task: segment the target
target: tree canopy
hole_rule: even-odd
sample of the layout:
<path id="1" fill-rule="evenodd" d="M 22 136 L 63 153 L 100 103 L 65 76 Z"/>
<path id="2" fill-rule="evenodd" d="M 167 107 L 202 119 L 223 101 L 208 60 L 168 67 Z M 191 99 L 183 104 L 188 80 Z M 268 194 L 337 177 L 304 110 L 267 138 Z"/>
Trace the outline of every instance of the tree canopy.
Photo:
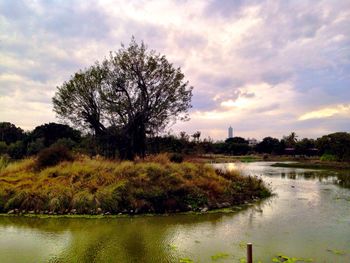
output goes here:
<path id="1" fill-rule="evenodd" d="M 110 53 L 109 57 L 85 70 L 80 71 L 59 87 L 53 99 L 54 109 L 58 116 L 73 123 L 76 127 L 92 129 L 97 138 L 110 138 L 111 131 L 117 136 L 112 136 L 118 143 L 120 157 L 132 159 L 136 153 L 144 157 L 146 144 L 146 136 L 155 134 L 165 129 L 169 123 L 179 120 L 188 120 L 187 110 L 191 107 L 192 89 L 188 82 L 184 80 L 184 75 L 179 68 L 175 68 L 164 56 L 157 53 L 153 50 L 148 50 L 144 43 L 138 44 L 133 37 L 128 47 L 123 45 L 119 51 Z"/>
<path id="2" fill-rule="evenodd" d="M 13 143 L 24 138 L 24 133 L 22 129 L 9 122 L 0 122 L 0 141 L 2 141 L 6 143 L 7 144 Z"/>
<path id="3" fill-rule="evenodd" d="M 80 140 L 80 132 L 74 129 L 67 125 L 55 123 L 48 123 L 35 127 L 35 128 L 30 134 L 29 138 L 33 141 L 38 139 L 42 139 L 45 146 L 47 147 L 56 142 L 60 139 L 64 138 L 66 139 L 70 139 L 77 142 Z"/>

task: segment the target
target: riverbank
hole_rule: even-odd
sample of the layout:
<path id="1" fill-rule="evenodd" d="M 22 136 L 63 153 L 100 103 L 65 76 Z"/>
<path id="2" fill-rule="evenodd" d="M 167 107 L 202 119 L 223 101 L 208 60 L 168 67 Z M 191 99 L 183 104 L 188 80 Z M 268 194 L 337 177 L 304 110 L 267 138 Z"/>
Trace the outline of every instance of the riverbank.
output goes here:
<path id="1" fill-rule="evenodd" d="M 314 169 L 336 170 L 350 170 L 350 163 L 348 162 L 330 162 L 315 160 L 303 160 L 305 161 L 301 161 L 289 163 L 279 163 L 279 162 L 272 165 L 272 166 L 277 167 L 297 168 Z"/>
<path id="2" fill-rule="evenodd" d="M 261 199 L 270 196 L 271 192 L 260 178 L 242 176 L 237 172 L 219 171 L 206 164 L 185 162 L 181 163 L 172 163 L 164 156 L 159 156 L 146 161 L 132 162 L 119 162 L 102 159 L 92 159 L 85 157 L 81 157 L 70 162 L 63 162 L 57 165 L 39 170 L 35 169 L 35 159 L 28 159 L 10 164 L 0 171 L 0 212 L 12 214 L 73 215 L 79 214 L 98 215 L 111 215 L 156 213 L 157 214 L 192 211 L 199 211 L 203 212 L 214 209 L 229 207 Z"/>
<path id="3" fill-rule="evenodd" d="M 76 219 L 113 219 L 122 218 L 157 217 L 165 217 L 174 215 L 174 213 L 143 213 L 135 214 L 124 213 L 112 214 L 108 213 L 94 214 L 62 214 L 54 213 L 50 214 L 38 213 L 29 213 L 30 211 L 25 212 L 27 213 L 0 213 L 0 217 L 15 217 L 19 216 L 27 218 L 31 218 L 48 219 L 52 218 L 55 219 L 59 218 Z M 202 211 L 193 211 L 179 212 L 175 215 L 193 215 L 224 214 L 229 214 L 236 213 L 253 206 L 258 205 L 265 200 L 260 200 L 254 199 L 249 202 L 224 208 L 213 209 L 201 212 Z"/>
<path id="4" fill-rule="evenodd" d="M 237 156 L 229 155 L 215 154 L 204 154 L 196 156 L 189 156 L 185 159 L 192 162 L 211 163 L 221 163 L 242 162 L 246 163 L 255 162 L 265 161 L 274 162 L 302 162 L 306 161 L 311 162 L 319 160 L 319 157 L 292 156 L 288 155 L 282 155 L 260 154 L 243 155 Z"/>

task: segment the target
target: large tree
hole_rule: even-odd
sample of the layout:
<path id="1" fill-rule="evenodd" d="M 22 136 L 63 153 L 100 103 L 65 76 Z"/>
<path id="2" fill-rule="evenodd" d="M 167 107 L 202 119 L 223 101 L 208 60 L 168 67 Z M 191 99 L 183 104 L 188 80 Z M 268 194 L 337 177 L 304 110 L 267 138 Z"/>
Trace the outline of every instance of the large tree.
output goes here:
<path id="1" fill-rule="evenodd" d="M 265 137 L 261 142 L 257 144 L 256 149 L 258 152 L 263 153 L 269 153 L 269 154 L 273 153 L 275 154 L 279 152 L 281 147 L 280 145 L 280 141 L 278 139 L 270 137 Z"/>
<path id="2" fill-rule="evenodd" d="M 146 136 L 154 134 L 165 129 L 169 123 L 178 120 L 188 120 L 187 110 L 191 107 L 192 88 L 184 78 L 180 68 L 175 68 L 165 57 L 152 50 L 148 50 L 144 43 L 138 44 L 133 38 L 128 47 L 123 45 L 119 51 L 113 53 L 101 63 L 97 63 L 88 69 L 75 74 L 70 80 L 59 87 L 53 99 L 55 112 L 61 117 L 69 120 L 79 126 L 92 128 L 97 136 L 103 137 L 107 130 L 116 130 L 121 157 L 131 159 L 136 154 L 144 157 L 146 145 Z"/>
<path id="3" fill-rule="evenodd" d="M 338 161 L 350 161 L 350 133 L 344 132 L 337 132 L 327 135 L 323 136 L 320 138 L 318 138 L 316 143 L 321 155 L 324 154 L 330 154 L 335 156 Z"/>

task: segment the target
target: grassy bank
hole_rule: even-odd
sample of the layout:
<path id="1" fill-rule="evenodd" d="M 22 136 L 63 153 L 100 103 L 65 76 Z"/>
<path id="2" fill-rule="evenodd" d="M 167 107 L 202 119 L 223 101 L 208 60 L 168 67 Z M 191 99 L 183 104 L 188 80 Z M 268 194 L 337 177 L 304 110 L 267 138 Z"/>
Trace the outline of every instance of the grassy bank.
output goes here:
<path id="1" fill-rule="evenodd" d="M 237 172 L 228 172 L 216 171 L 210 166 L 198 163 L 172 163 L 164 156 L 159 156 L 150 160 L 139 162 L 118 162 L 101 159 L 90 159 L 85 156 L 70 162 L 63 162 L 57 165 L 39 170 L 35 166 L 35 159 L 28 159 L 10 164 L 0 171 L 0 212 L 23 213 L 62 214 L 78 214 L 159 213 L 189 211 L 203 211 L 226 207 L 269 196 L 271 192 L 260 179 L 252 177 L 243 177 Z"/>

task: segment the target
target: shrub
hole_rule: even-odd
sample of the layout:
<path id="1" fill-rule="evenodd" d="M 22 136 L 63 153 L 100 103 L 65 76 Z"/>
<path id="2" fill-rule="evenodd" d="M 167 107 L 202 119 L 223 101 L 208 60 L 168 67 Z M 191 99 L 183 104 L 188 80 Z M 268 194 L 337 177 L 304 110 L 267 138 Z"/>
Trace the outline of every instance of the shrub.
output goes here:
<path id="1" fill-rule="evenodd" d="M 178 153 L 173 153 L 170 157 L 170 161 L 173 162 L 178 163 L 182 163 L 184 158 L 183 159 L 183 155 Z"/>
<path id="2" fill-rule="evenodd" d="M 41 151 L 38 155 L 38 157 L 35 163 L 37 169 L 41 169 L 46 167 L 53 166 L 63 161 L 73 161 L 74 158 L 67 148 L 61 145 L 56 145 L 45 149 Z"/>
<path id="3" fill-rule="evenodd" d="M 0 157 L 0 170 L 1 170 L 5 168 L 6 168 L 9 163 L 10 159 L 8 155 L 3 155 L 1 156 Z"/>
<path id="4" fill-rule="evenodd" d="M 44 141 L 44 139 L 43 138 L 39 138 L 34 141 L 30 142 L 27 147 L 27 154 L 30 155 L 34 155 L 38 153 L 45 148 Z"/>
<path id="5" fill-rule="evenodd" d="M 1 141 L 0 142 L 0 154 L 6 154 L 8 149 L 8 147 L 6 143 L 7 142 Z"/>
<path id="6" fill-rule="evenodd" d="M 21 141 L 17 141 L 13 143 L 12 143 L 9 145 L 7 150 L 10 157 L 14 159 L 19 159 L 23 158 L 26 153 L 26 149 L 24 143 Z"/>
<path id="7" fill-rule="evenodd" d="M 320 158 L 321 161 L 336 161 L 337 159 L 337 157 L 336 156 L 331 154 L 325 154 L 327 153 L 323 154 Z"/>
<path id="8" fill-rule="evenodd" d="M 69 138 L 61 138 L 57 140 L 53 145 L 58 146 L 58 145 L 63 146 L 70 150 L 71 150 L 77 145 L 76 142 Z"/>

